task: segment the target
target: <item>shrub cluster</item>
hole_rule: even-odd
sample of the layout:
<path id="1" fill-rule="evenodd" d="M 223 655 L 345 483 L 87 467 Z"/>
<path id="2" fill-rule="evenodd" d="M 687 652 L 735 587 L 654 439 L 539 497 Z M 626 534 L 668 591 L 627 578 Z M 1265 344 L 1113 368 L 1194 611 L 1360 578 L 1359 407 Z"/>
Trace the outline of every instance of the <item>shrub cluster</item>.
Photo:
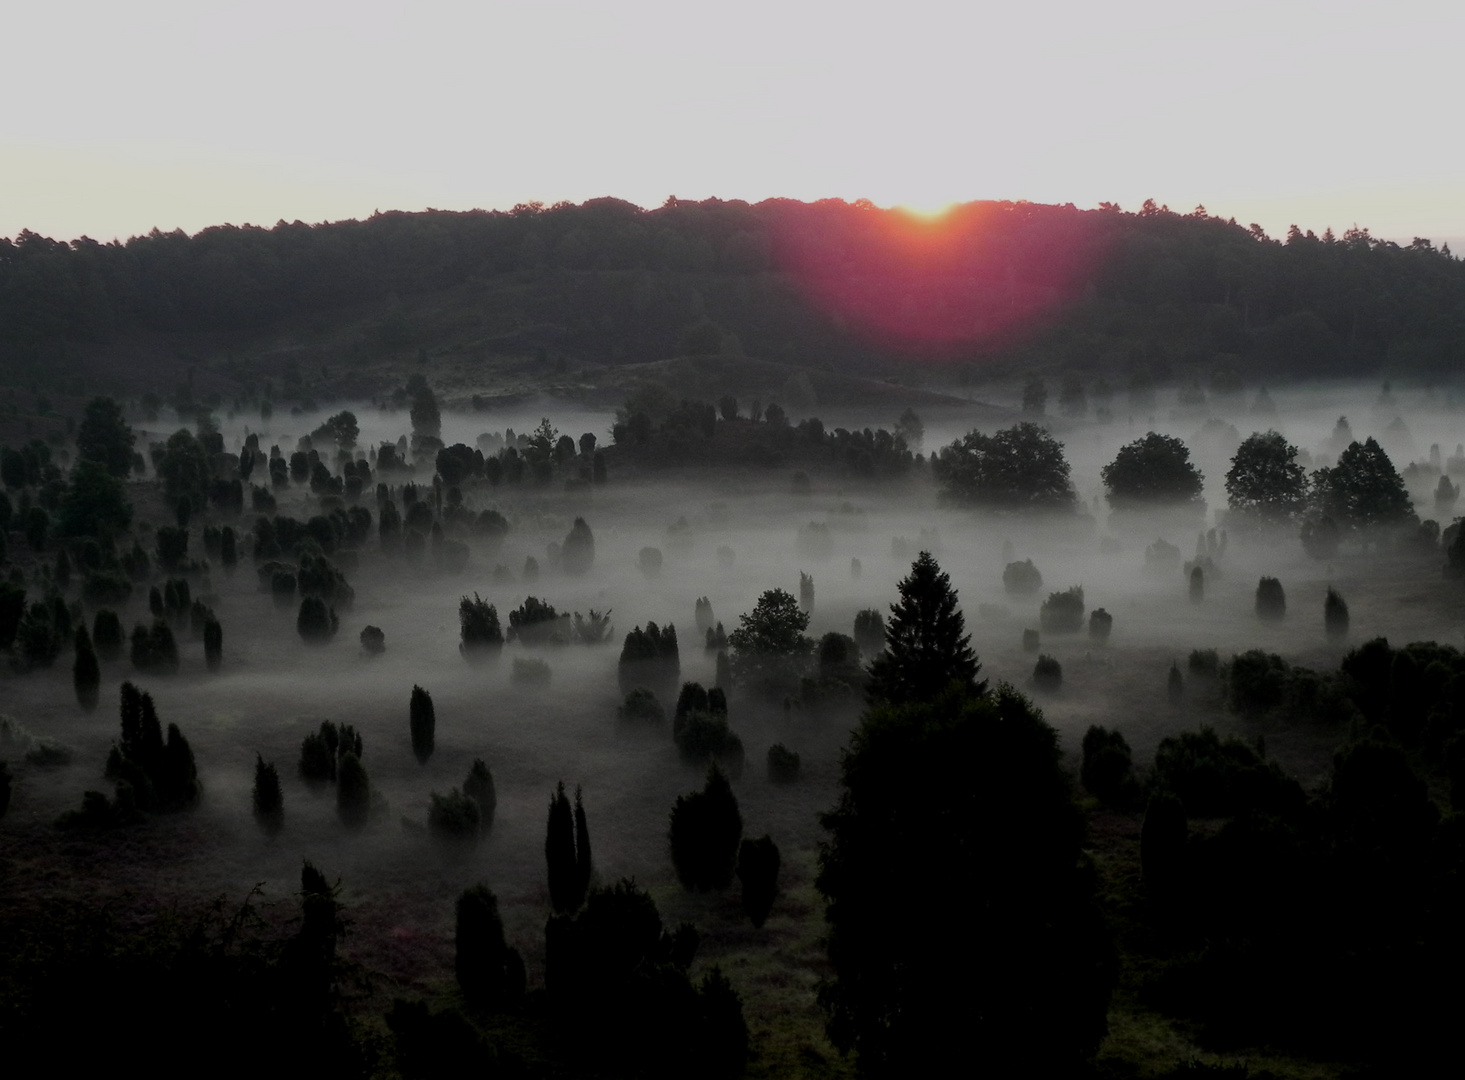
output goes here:
<path id="1" fill-rule="evenodd" d="M 742 817 L 726 774 L 715 763 L 709 767 L 703 790 L 678 797 L 671 813 L 669 835 L 671 855 L 678 878 L 686 888 L 702 891 L 727 887 L 733 875 L 742 831 Z"/>
<path id="2" fill-rule="evenodd" d="M 1077 633 L 1083 629 L 1085 607 L 1083 587 L 1075 586 L 1062 592 L 1051 593 L 1040 609 L 1040 627 L 1045 633 Z"/>

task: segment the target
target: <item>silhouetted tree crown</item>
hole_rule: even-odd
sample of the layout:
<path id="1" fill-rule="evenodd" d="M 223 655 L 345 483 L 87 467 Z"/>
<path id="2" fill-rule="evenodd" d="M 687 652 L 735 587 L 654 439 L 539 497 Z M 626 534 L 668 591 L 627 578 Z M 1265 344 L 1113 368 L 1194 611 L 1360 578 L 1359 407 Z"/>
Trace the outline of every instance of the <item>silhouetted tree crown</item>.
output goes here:
<path id="1" fill-rule="evenodd" d="M 891 617 L 886 626 L 885 648 L 870 665 L 867 692 L 871 701 L 898 704 L 929 699 L 944 692 L 953 682 L 977 694 L 985 692 L 986 681 L 977 682 L 980 665 L 970 643 L 955 589 L 930 553 L 922 551 L 912 565 L 910 573 L 898 584 L 900 600 L 891 606 Z"/>
<path id="2" fill-rule="evenodd" d="M 1313 475 L 1314 501 L 1320 513 L 1344 529 L 1365 530 L 1376 527 L 1405 525 L 1415 520 L 1412 503 L 1403 481 L 1383 448 L 1371 437 L 1361 443 L 1353 442 L 1341 453 L 1335 466 L 1318 470 Z"/>
<path id="3" fill-rule="evenodd" d="M 1072 510 L 1076 499 L 1070 480 L 1070 467 L 1063 453 L 1063 445 L 1036 423 L 1023 422 L 989 436 L 974 430 L 932 457 L 932 471 L 940 485 L 942 498 L 951 503 L 1001 510 Z"/>
<path id="4" fill-rule="evenodd" d="M 1251 434 L 1237 450 L 1224 480 L 1231 510 L 1254 517 L 1269 524 L 1291 523 L 1305 508 L 1308 491 L 1305 469 L 1296 461 L 1297 449 L 1275 430 Z"/>
<path id="5" fill-rule="evenodd" d="M 820 819 L 831 836 L 821 855 L 817 886 L 828 900 L 828 949 L 835 976 L 819 993 L 834 1045 L 858 1053 L 861 1071 L 878 1076 L 935 1075 L 957 1060 L 1016 1063 L 1035 1075 L 1062 1075 L 1092 1054 L 1105 1033 L 1108 999 L 1117 972 L 1112 947 L 1093 903 L 1093 882 L 1081 859 L 1085 825 L 1060 762 L 1057 734 L 1027 700 L 1006 686 L 984 696 L 951 685 L 937 700 L 873 706 L 843 759 L 840 802 Z M 933 904 L 945 912 L 981 912 L 980 917 L 932 918 Z"/>
<path id="6" fill-rule="evenodd" d="M 1113 461 L 1100 470 L 1111 506 L 1120 509 L 1169 504 L 1183 504 L 1199 502 L 1204 477 L 1190 461 L 1190 451 L 1183 441 L 1175 437 L 1151 432 L 1121 448 Z"/>

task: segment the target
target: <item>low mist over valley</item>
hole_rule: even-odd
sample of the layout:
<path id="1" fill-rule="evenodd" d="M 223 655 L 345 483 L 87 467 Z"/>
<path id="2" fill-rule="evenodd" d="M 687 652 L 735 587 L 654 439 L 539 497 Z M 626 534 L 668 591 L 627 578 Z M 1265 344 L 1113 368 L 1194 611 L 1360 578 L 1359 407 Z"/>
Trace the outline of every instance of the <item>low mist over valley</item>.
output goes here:
<path id="1" fill-rule="evenodd" d="M 647 213 L 607 201 L 489 215 L 382 215 L 370 221 L 57 246 L 28 235 L 0 250 L 0 340 L 9 392 L 0 425 L 0 1036 L 97 1069 L 141 1055 L 155 1072 L 380 1076 L 913 1076 L 966 1060 L 994 1075 L 1361 1077 L 1429 1071 L 1458 1016 L 1465 787 L 1464 533 L 1465 397 L 1456 382 L 1465 292 L 1449 251 L 1303 233 L 1280 243 L 1203 214 L 975 203 L 948 245 L 859 204 L 679 204 Z"/>

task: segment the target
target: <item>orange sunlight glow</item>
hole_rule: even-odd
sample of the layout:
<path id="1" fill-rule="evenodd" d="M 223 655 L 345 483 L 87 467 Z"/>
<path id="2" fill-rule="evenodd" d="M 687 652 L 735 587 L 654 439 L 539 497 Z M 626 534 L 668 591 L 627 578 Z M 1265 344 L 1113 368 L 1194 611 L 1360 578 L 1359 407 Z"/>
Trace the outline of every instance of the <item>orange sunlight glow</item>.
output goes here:
<path id="1" fill-rule="evenodd" d="M 816 204 L 822 214 L 785 219 L 774 227 L 774 257 L 819 311 L 876 341 L 935 358 L 972 357 L 1030 339 L 1052 325 L 1085 291 L 1093 269 L 1105 250 L 1107 233 L 1094 215 L 1067 208 L 1026 203 L 976 202 L 949 205 L 941 211 L 920 213 L 905 207 L 883 210 L 866 201 L 852 203 L 829 199 Z"/>

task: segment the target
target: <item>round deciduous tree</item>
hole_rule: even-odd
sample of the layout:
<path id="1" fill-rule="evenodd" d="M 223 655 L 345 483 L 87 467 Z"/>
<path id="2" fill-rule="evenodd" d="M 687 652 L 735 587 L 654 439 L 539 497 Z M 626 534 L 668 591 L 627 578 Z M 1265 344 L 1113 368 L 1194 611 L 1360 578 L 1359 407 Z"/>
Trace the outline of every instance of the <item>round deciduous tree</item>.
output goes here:
<path id="1" fill-rule="evenodd" d="M 1297 450 L 1278 431 L 1252 433 L 1237 450 L 1224 480 L 1231 510 L 1269 524 L 1281 524 L 1293 522 L 1304 508 L 1307 494 L 1307 481 L 1304 469 L 1296 460 Z"/>
<path id="2" fill-rule="evenodd" d="M 1100 470 L 1110 504 L 1114 509 L 1134 509 L 1170 505 L 1199 503 L 1203 484 L 1203 476 L 1190 461 L 1190 449 L 1178 438 L 1152 432 L 1121 448 L 1113 461 Z"/>
<path id="3" fill-rule="evenodd" d="M 1024 422 L 989 435 L 974 430 L 932 457 L 932 470 L 940 486 L 943 499 L 957 504 L 1007 510 L 1072 510 L 1076 498 L 1070 479 L 1070 469 L 1061 444 L 1036 423 Z"/>

